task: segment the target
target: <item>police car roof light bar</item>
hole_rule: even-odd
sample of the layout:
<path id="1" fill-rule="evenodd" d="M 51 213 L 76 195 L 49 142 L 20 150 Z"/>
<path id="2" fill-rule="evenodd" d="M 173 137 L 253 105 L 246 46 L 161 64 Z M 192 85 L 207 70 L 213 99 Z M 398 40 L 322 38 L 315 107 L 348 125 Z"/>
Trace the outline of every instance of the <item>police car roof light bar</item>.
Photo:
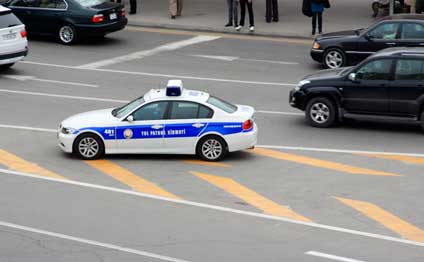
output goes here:
<path id="1" fill-rule="evenodd" d="M 166 92 L 166 96 L 181 96 L 182 94 L 183 89 L 183 85 L 181 80 L 169 80 L 167 86 Z"/>

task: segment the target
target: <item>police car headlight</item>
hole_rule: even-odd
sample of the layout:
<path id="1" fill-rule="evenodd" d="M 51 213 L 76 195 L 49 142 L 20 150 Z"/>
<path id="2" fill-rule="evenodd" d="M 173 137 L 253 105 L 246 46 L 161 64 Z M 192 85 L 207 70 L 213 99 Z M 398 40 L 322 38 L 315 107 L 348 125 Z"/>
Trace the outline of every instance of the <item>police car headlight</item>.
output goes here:
<path id="1" fill-rule="evenodd" d="M 302 80 L 302 82 L 301 80 L 295 88 L 295 91 L 299 91 L 301 88 L 303 86 L 310 83 L 310 81 L 308 80 Z"/>
<path id="2" fill-rule="evenodd" d="M 62 127 L 61 129 L 61 133 L 66 134 L 71 134 L 78 131 L 77 129 L 72 128 Z"/>

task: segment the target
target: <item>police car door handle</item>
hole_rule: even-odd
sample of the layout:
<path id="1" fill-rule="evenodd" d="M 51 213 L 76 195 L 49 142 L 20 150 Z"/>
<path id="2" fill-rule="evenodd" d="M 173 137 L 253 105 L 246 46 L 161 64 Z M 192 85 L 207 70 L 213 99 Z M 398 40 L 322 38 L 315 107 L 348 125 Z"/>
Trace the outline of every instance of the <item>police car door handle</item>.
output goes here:
<path id="1" fill-rule="evenodd" d="M 161 129 L 165 126 L 161 125 L 154 125 L 150 128 L 157 130 L 157 129 Z"/>
<path id="2" fill-rule="evenodd" d="M 194 123 L 196 124 L 191 125 L 196 128 L 200 128 L 204 126 L 205 126 L 205 124 L 199 123 Z"/>

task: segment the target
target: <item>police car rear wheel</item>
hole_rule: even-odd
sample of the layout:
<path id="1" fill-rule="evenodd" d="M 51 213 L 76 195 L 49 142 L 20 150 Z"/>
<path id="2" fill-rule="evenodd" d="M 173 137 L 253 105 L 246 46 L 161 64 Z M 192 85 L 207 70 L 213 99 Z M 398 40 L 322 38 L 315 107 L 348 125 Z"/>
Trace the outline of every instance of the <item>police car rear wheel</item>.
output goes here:
<path id="1" fill-rule="evenodd" d="M 8 69 L 14 65 L 14 63 L 12 63 L 8 64 L 0 65 L 0 70 L 4 70 Z"/>
<path id="2" fill-rule="evenodd" d="M 197 147 L 197 153 L 199 157 L 207 161 L 218 161 L 222 159 L 226 155 L 228 151 L 227 146 L 224 140 L 221 138 L 217 136 L 209 136 L 204 138 L 199 142 L 199 143 Z"/>
<path id="3" fill-rule="evenodd" d="M 85 135 L 81 135 L 76 141 L 74 145 L 74 151 L 77 156 L 82 159 L 87 160 L 92 160 L 100 158 L 103 154 L 104 150 L 104 147 L 102 141 L 95 135 L 87 134 Z"/>

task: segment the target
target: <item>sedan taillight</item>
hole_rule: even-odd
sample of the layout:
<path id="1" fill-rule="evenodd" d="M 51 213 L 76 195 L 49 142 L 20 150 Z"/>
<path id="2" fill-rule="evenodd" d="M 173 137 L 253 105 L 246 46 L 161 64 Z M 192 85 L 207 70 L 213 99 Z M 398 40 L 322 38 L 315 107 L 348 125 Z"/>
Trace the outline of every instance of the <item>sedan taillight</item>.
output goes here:
<path id="1" fill-rule="evenodd" d="M 92 18 L 92 22 L 95 23 L 99 23 L 104 21 L 104 16 L 101 14 L 96 14 L 98 15 L 94 15 Z"/>
<path id="2" fill-rule="evenodd" d="M 125 17 L 126 14 L 125 9 L 126 8 L 122 8 L 120 12 L 121 12 L 121 16 L 124 17 Z"/>
<path id="3" fill-rule="evenodd" d="M 22 38 L 26 38 L 27 36 L 27 32 L 24 30 L 20 32 L 20 34 Z"/>

